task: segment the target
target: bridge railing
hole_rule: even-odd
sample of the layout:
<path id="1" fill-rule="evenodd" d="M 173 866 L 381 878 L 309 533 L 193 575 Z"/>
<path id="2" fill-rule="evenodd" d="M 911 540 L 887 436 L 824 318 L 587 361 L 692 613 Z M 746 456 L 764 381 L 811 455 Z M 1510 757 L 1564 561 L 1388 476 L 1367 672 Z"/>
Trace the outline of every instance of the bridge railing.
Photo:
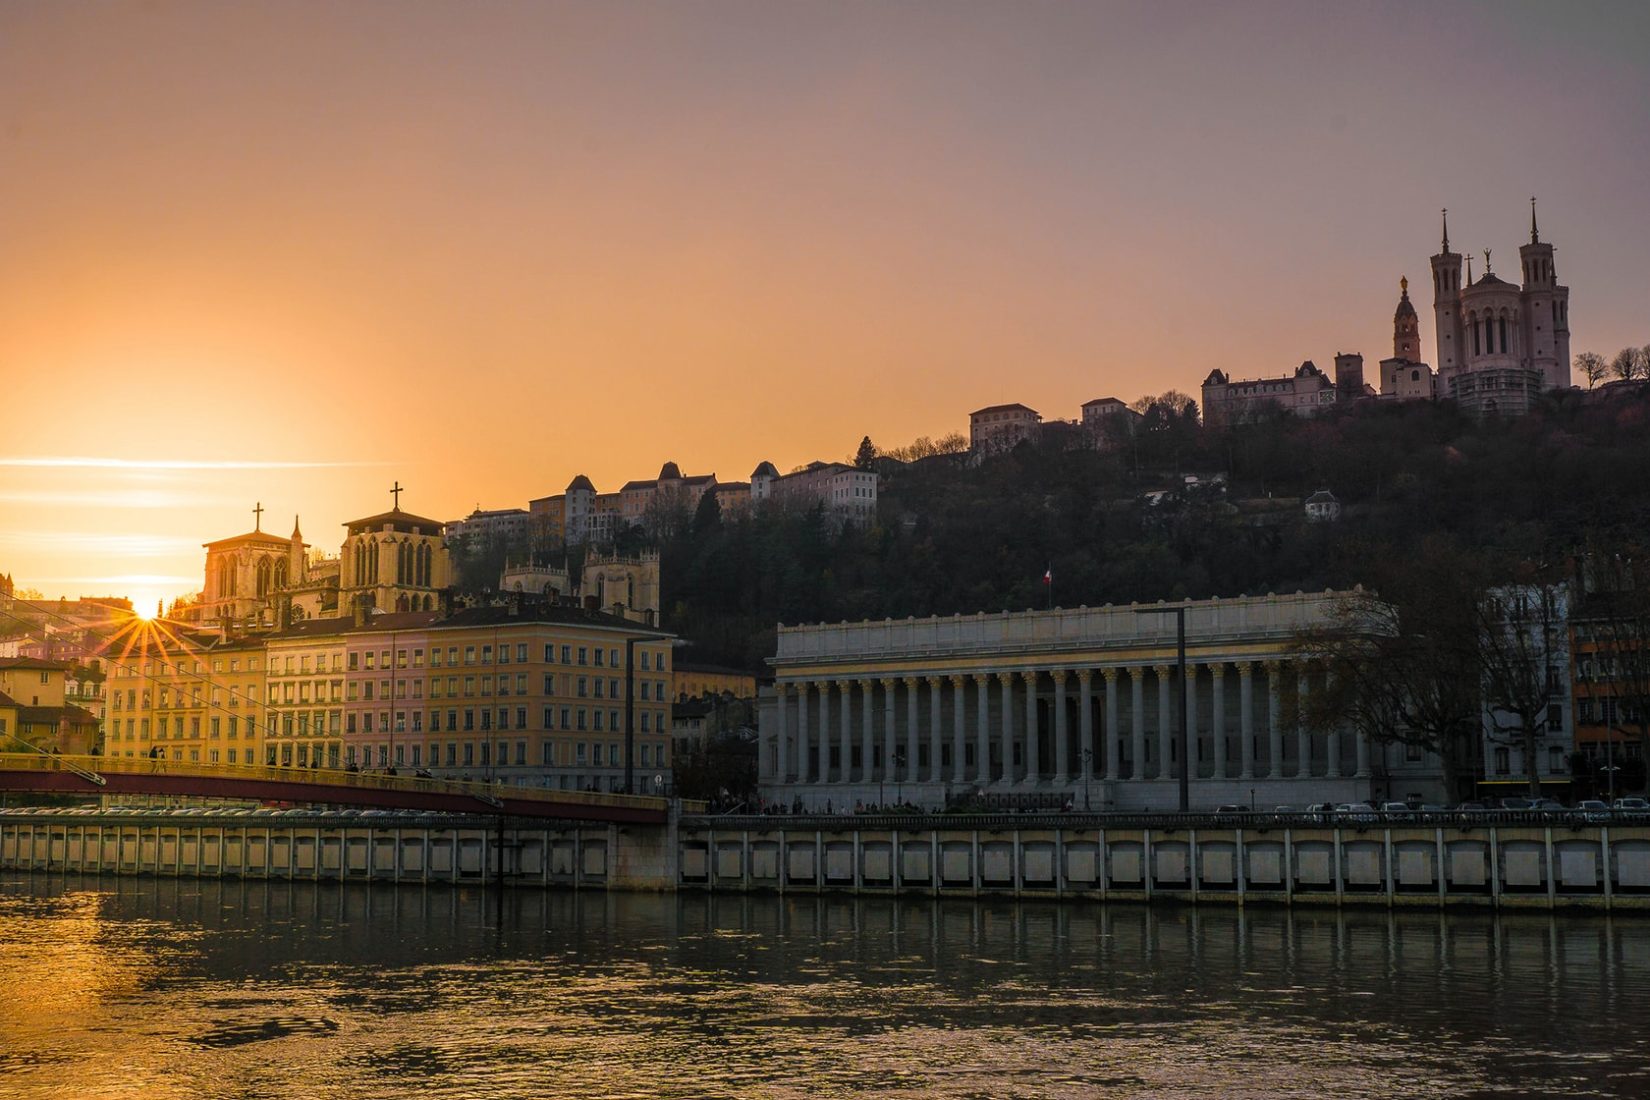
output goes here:
<path id="1" fill-rule="evenodd" d="M 284 768 L 279 766 L 208 764 L 141 757 L 43 755 L 0 752 L 0 771 L 71 772 L 77 769 L 105 774 L 132 774 L 305 784 L 338 787 L 341 791 L 366 789 L 413 793 L 464 794 L 483 800 L 505 798 L 597 807 L 660 810 L 668 803 L 666 799 L 648 796 L 540 788 L 493 783 L 312 768 Z M 702 812 L 704 803 L 684 803 L 685 812 Z"/>

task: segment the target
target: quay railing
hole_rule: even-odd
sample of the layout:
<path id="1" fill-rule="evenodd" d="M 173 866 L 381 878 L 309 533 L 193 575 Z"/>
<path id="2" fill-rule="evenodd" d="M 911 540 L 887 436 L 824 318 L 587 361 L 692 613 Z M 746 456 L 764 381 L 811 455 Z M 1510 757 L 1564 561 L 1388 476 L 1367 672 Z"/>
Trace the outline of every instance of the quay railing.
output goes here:
<path id="1" fill-rule="evenodd" d="M 1650 827 L 1650 811 L 1568 811 L 1493 810 L 1489 811 L 1335 812 L 1113 812 L 1049 811 L 970 813 L 885 812 L 850 814 L 683 814 L 682 828 L 756 831 L 780 829 L 837 832 L 859 830 L 882 831 L 976 830 L 1134 829 L 1265 830 L 1277 828 L 1338 828 L 1356 830 L 1383 828 L 1569 827 L 1578 829 L 1606 825 Z"/>

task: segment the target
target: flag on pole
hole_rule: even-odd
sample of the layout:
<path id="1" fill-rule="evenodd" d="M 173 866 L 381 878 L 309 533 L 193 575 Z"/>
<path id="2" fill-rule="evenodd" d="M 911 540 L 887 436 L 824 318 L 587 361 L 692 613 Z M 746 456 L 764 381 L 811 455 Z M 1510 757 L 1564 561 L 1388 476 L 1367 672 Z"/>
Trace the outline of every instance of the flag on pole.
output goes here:
<path id="1" fill-rule="evenodd" d="M 1052 585 L 1052 570 L 1051 569 L 1046 570 L 1042 580 L 1045 585 Z"/>

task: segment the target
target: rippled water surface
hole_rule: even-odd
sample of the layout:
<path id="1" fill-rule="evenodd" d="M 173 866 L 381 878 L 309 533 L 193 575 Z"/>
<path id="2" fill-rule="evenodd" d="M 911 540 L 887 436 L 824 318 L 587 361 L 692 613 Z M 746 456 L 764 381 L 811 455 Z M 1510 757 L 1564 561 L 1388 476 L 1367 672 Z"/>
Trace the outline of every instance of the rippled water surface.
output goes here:
<path id="1" fill-rule="evenodd" d="M 519 892 L 497 899 L 479 890 L 0 875 L 0 1098 L 295 1097 L 1139 1097 L 1650 1096 L 1650 919 L 1217 909 L 798 898 L 681 897 Z"/>

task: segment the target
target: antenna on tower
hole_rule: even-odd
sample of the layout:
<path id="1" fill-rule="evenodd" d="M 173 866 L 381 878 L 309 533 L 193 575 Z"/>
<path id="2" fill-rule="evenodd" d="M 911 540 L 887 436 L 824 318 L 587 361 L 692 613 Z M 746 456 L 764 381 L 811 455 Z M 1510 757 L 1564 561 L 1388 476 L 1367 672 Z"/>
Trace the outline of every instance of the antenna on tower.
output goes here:
<path id="1" fill-rule="evenodd" d="M 1536 197 L 1532 196 L 1530 201 L 1531 209 L 1531 244 L 1539 243 L 1539 237 L 1538 233 L 1535 207 L 1536 203 Z"/>
<path id="2" fill-rule="evenodd" d="M 1447 222 L 1447 208 L 1442 209 L 1443 222 L 1442 245 L 1442 252 L 1447 254 L 1450 250 Z"/>

